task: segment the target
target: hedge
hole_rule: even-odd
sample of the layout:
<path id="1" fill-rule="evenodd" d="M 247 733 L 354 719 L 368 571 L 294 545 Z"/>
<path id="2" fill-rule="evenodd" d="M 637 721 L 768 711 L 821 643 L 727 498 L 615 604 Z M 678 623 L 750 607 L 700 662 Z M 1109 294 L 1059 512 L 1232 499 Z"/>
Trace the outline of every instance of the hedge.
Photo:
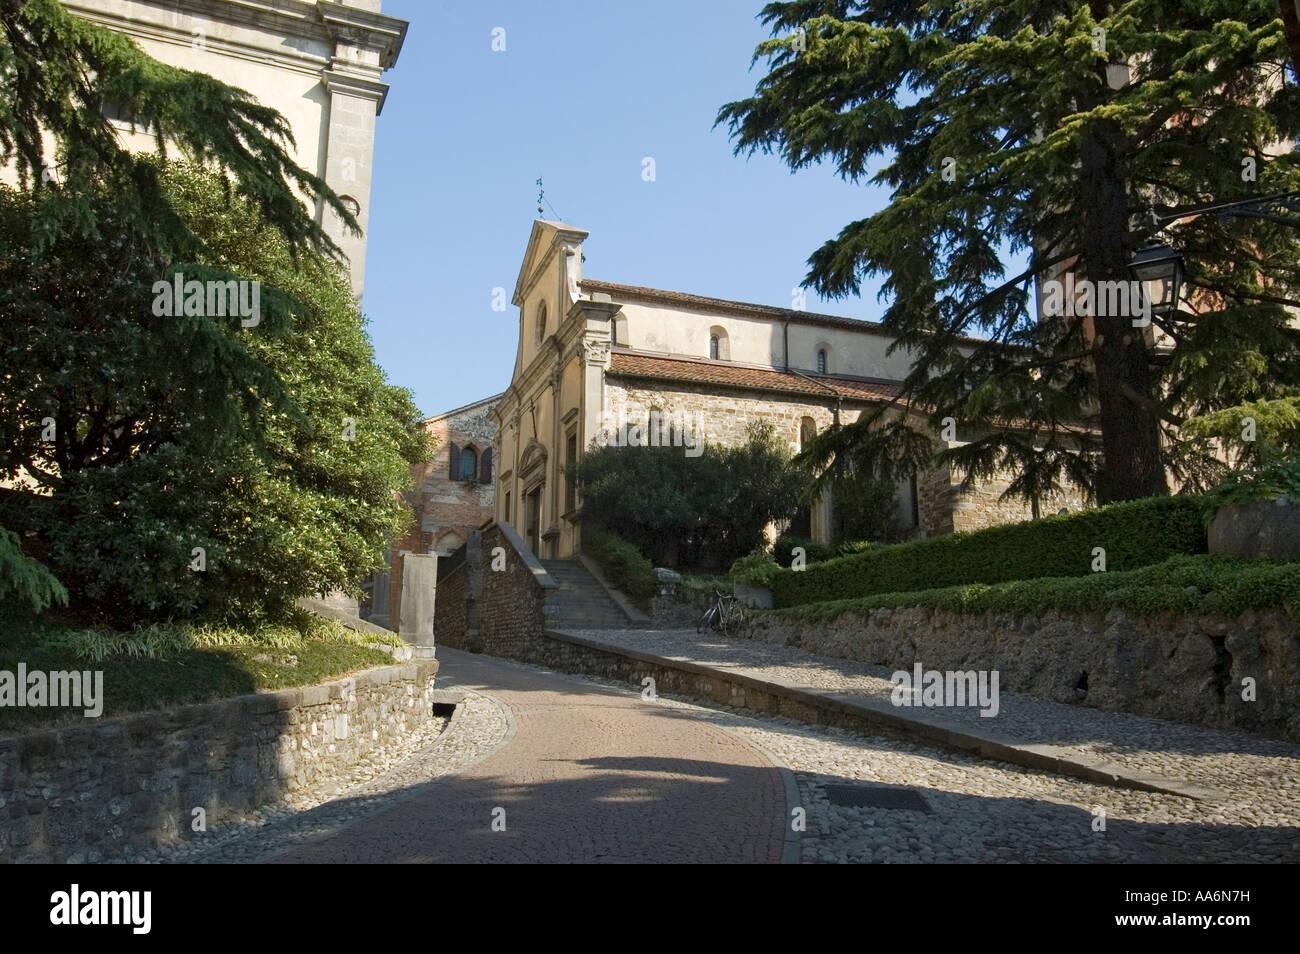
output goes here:
<path id="1" fill-rule="evenodd" d="M 783 566 L 789 566 L 792 561 L 794 547 L 803 547 L 805 555 L 805 560 L 807 564 L 822 562 L 834 556 L 834 548 L 810 539 L 790 536 L 782 536 L 773 545 L 772 554 L 776 562 Z"/>
<path id="2" fill-rule="evenodd" d="M 927 590 L 974 583 L 990 584 L 1040 577 L 1070 577 L 1091 574 L 1095 547 L 1104 548 L 1107 571 L 1125 571 L 1157 563 L 1179 554 L 1205 554 L 1207 543 L 1198 500 L 1192 496 L 1154 498 L 1115 504 L 1093 510 L 869 549 L 796 570 L 779 568 L 751 581 L 771 588 L 777 608 L 884 593 Z"/>
<path id="3" fill-rule="evenodd" d="M 632 544 L 614 535 L 590 528 L 584 531 L 582 539 L 582 551 L 599 565 L 606 580 L 644 610 L 649 600 L 658 591 L 658 580 L 652 563 Z"/>
<path id="4" fill-rule="evenodd" d="M 921 607 L 959 613 L 1012 612 L 1037 613 L 1048 609 L 1074 613 L 1105 612 L 1118 607 L 1144 616 L 1164 612 L 1190 612 L 1236 616 L 1248 610 L 1284 609 L 1296 620 L 1300 620 L 1300 562 L 1245 560 L 1225 556 L 1185 555 L 1127 572 L 1099 572 L 1084 576 L 1025 579 L 990 585 L 977 583 L 918 591 L 879 593 L 868 596 L 803 605 L 775 611 L 782 616 L 828 622 L 847 612 L 862 612 L 878 608 Z"/>

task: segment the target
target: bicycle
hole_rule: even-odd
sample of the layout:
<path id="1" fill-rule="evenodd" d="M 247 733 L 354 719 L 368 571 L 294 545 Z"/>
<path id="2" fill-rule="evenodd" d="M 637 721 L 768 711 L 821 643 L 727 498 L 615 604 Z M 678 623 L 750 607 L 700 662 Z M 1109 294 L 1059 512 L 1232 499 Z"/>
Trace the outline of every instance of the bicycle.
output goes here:
<path id="1" fill-rule="evenodd" d="M 717 631 L 726 636 L 732 635 L 738 628 L 743 613 L 737 597 L 714 590 L 715 602 L 701 616 L 697 624 L 697 633 L 702 634 L 710 629 Z"/>

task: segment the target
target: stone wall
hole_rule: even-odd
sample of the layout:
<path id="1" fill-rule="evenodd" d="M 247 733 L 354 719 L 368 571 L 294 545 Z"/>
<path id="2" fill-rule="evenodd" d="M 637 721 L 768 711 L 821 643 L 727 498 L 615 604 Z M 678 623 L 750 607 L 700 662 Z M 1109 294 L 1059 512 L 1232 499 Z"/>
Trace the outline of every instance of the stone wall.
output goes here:
<path id="1" fill-rule="evenodd" d="M 1033 519 L 1032 506 L 1020 501 L 1004 501 L 999 499 L 1010 483 L 1010 477 L 1000 475 L 982 481 L 968 491 L 960 488 L 960 475 L 954 474 L 949 467 L 943 466 L 928 472 L 918 479 L 918 505 L 922 536 L 929 537 L 953 532 L 968 531 Z M 1078 488 L 1071 487 L 1040 501 L 1040 516 L 1055 515 L 1063 508 L 1076 512 L 1089 508 L 1085 496 Z"/>
<path id="2" fill-rule="evenodd" d="M 363 671 L 354 677 L 321 684 L 87 722 L 75 727 L 46 730 L 0 740 L 0 862 L 89 862 L 134 854 L 164 842 L 190 837 L 195 808 L 205 809 L 207 826 L 343 771 L 375 751 L 415 731 L 431 717 L 437 661 L 421 661 Z"/>
<path id="3" fill-rule="evenodd" d="M 510 525 L 495 523 L 481 532 L 481 559 L 472 558 L 473 539 L 466 563 L 441 581 L 434 623 L 436 644 L 512 658 L 526 658 L 529 643 L 542 635 L 546 627 L 546 595 L 556 586 Z M 481 582 L 482 596 L 476 613 L 472 597 L 476 576 Z M 499 547 L 505 558 L 500 560 L 494 553 Z M 471 623 L 478 621 L 477 631 Z M 502 568 L 493 569 L 494 563 Z"/>
<path id="4" fill-rule="evenodd" d="M 616 419 L 621 412 L 634 420 L 643 418 L 649 408 L 659 408 L 667 416 L 679 414 L 698 415 L 708 444 L 733 446 L 745 443 L 749 423 L 763 420 L 773 425 L 777 437 L 798 451 L 802 418 L 809 417 L 815 421 L 818 434 L 828 428 L 832 421 L 835 398 L 832 394 L 820 400 L 811 395 L 805 401 L 791 395 L 758 394 L 753 392 L 674 385 L 670 387 L 622 380 L 608 374 L 605 380 L 605 410 Z M 857 419 L 859 412 L 851 409 L 841 416 L 845 424 Z"/>
<path id="5" fill-rule="evenodd" d="M 753 617 L 741 636 L 800 648 L 819 654 L 909 671 L 915 663 L 936 670 L 999 670 L 1002 689 L 1067 703 L 1225 729 L 1245 730 L 1300 742 L 1300 713 L 1294 704 L 1300 691 L 1300 622 L 1281 610 L 1248 611 L 1235 618 L 1169 613 L 1140 617 L 1121 609 L 1081 616 L 1051 611 L 1034 614 L 996 613 L 969 615 L 920 608 L 882 609 L 845 613 L 831 622 L 803 620 L 781 611 Z M 1242 699 L 1246 679 L 1254 680 L 1255 700 Z"/>
<path id="6" fill-rule="evenodd" d="M 437 601 L 434 617 L 434 633 L 435 645 L 444 645 L 456 649 L 466 649 L 467 605 L 469 578 L 468 566 L 464 563 L 438 582 Z"/>

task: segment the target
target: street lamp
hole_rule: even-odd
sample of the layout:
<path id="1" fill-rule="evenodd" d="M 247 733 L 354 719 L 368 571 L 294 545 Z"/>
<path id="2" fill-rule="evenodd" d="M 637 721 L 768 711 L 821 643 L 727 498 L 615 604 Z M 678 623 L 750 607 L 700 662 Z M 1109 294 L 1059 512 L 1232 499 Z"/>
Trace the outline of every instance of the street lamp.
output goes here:
<path id="1" fill-rule="evenodd" d="M 1135 253 L 1129 263 L 1128 268 L 1134 279 L 1143 284 L 1145 297 L 1151 303 L 1151 314 L 1163 316 L 1176 312 L 1184 274 L 1182 257 L 1167 243 L 1143 248 Z"/>

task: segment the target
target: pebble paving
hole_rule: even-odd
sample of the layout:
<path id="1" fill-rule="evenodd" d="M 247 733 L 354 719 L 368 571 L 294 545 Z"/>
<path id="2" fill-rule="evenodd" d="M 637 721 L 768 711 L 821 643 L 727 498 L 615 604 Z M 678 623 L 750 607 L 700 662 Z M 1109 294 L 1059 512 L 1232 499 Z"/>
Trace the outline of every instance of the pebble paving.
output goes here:
<path id="1" fill-rule="evenodd" d="M 716 706 L 696 707 L 702 718 L 737 720 L 732 727 L 795 770 L 808 814 L 802 852 L 803 861 L 869 861 L 1300 862 L 1300 747 L 1276 741 L 1049 702 L 1002 692 L 998 730 L 1037 742 L 1049 741 L 1145 771 L 1199 783 L 1224 793 L 1221 800 L 1201 800 L 1111 787 L 930 747 L 762 716 L 744 715 Z M 671 657 L 752 670 L 807 686 L 888 697 L 888 670 L 855 662 L 821 657 L 789 647 L 697 635 L 693 630 L 574 631 L 579 636 Z M 893 809 L 853 808 L 829 804 L 824 787 L 856 782 L 914 787 L 933 809 L 930 814 Z M 978 720 L 973 710 L 961 715 Z"/>

